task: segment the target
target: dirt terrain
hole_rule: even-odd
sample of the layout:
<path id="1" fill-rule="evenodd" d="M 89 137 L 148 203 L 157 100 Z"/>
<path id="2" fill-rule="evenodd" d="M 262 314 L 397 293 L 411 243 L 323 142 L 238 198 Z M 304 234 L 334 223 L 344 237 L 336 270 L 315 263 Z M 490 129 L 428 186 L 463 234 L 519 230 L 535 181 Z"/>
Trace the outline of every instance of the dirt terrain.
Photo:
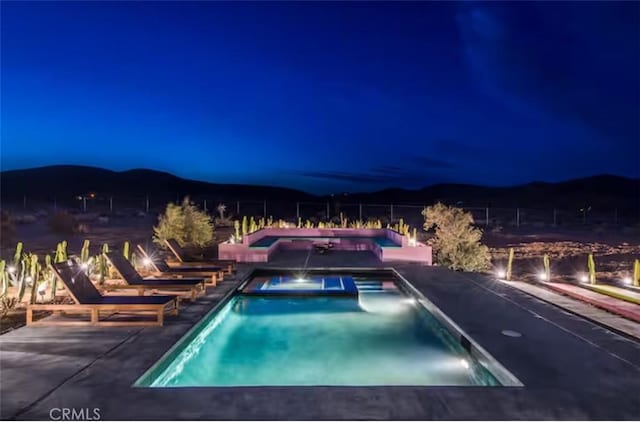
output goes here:
<path id="1" fill-rule="evenodd" d="M 640 257 L 640 229 L 633 227 L 609 228 L 605 231 L 587 227 L 579 229 L 543 228 L 488 230 L 484 231 L 483 242 L 490 247 L 494 269 L 505 268 L 509 248 L 514 247 L 513 279 L 535 281 L 543 268 L 542 259 L 544 254 L 550 255 L 552 280 L 574 283 L 587 271 L 587 254 L 594 253 L 598 282 L 621 285 L 624 278 L 631 276 L 633 260 Z M 158 248 L 152 243 L 153 226 L 156 222 L 156 215 L 137 213 L 126 216 L 110 217 L 106 219 L 86 214 L 80 219 L 86 232 L 63 236 L 51 232 L 45 216 L 31 222 L 14 223 L 10 239 L 3 237 L 0 257 L 8 261 L 12 259 L 17 240 L 23 242 L 25 252 L 32 252 L 42 256 L 53 253 L 58 242 L 64 240 L 68 242 L 69 254 L 79 254 L 84 239 L 91 240 L 91 255 L 98 254 L 102 245 L 107 243 L 111 249 L 121 249 L 125 241 L 129 241 L 133 250 L 138 242 L 150 249 Z M 24 310 L 19 306 L 2 319 L 0 331 L 5 331 L 22 324 L 24 320 Z M 214 244 L 227 240 L 233 231 L 230 227 L 216 228 Z M 205 256 L 215 258 L 217 251 L 215 245 L 204 251 Z M 419 238 L 424 239 L 428 236 L 423 233 Z"/>

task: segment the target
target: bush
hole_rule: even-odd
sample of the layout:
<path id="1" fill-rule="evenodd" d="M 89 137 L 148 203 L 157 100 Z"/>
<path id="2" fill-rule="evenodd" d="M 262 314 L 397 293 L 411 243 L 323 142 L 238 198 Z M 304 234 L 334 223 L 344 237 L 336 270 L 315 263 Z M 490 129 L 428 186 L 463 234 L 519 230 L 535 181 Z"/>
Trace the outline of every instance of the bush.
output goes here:
<path id="1" fill-rule="evenodd" d="M 49 220 L 48 224 L 51 231 L 57 234 L 65 235 L 69 234 L 73 234 L 76 228 L 77 224 L 76 219 L 71 215 L 67 213 L 63 212 L 58 212 L 52 216 Z"/>
<path id="2" fill-rule="evenodd" d="M 180 205 L 169 203 L 166 208 L 165 213 L 159 216 L 158 225 L 153 227 L 154 233 L 153 241 L 164 248 L 164 240 L 173 238 L 181 245 L 204 247 L 212 241 L 214 228 L 211 219 L 209 215 L 201 211 L 186 197 Z"/>
<path id="3" fill-rule="evenodd" d="M 453 270 L 474 271 L 480 271 L 488 269 L 490 265 L 490 254 L 487 246 L 481 244 L 482 231 L 474 226 L 473 216 L 459 208 L 447 206 L 438 202 L 433 206 L 425 208 L 422 213 L 425 219 L 424 230 L 435 228 L 435 236 L 432 242 L 437 262 Z"/>

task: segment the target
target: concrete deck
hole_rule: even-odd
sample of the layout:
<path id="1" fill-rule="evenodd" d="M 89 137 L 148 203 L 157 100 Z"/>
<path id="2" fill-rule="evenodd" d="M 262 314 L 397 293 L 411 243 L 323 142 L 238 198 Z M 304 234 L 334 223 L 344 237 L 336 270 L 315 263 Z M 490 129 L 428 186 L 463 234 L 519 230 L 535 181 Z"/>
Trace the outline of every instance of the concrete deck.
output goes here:
<path id="1" fill-rule="evenodd" d="M 576 314 L 612 330 L 635 338 L 640 341 L 640 325 L 636 322 L 595 307 L 589 304 L 532 284 L 518 281 L 509 281 L 499 280 L 501 282 L 518 289 L 530 295 L 552 304 L 558 307 Z"/>
<path id="2" fill-rule="evenodd" d="M 475 340 L 524 383 L 522 388 L 448 387 L 285 387 L 166 389 L 132 388 L 133 382 L 145 371 L 227 292 L 239 282 L 227 281 L 187 308 L 179 317 L 167 319 L 164 327 L 139 329 L 25 327 L 0 336 L 0 418 L 5 419 L 48 419 L 52 407 L 99 408 L 102 419 L 212 419 L 282 419 L 286 420 L 331 419 L 400 419 L 404 420 L 451 419 L 487 420 L 522 419 L 640 419 L 640 343 L 610 331 L 506 285 L 478 275 L 451 272 L 443 269 L 413 264 L 398 264 L 393 266 Z M 381 265 L 372 254 L 363 252 L 341 253 L 309 256 L 309 266 L 351 267 Z M 278 254 L 270 265 L 300 267 L 306 258 L 295 252 Z M 505 328 L 523 333 L 521 338 L 510 338 L 500 334 Z"/>
<path id="3" fill-rule="evenodd" d="M 545 282 L 544 286 L 552 290 L 584 302 L 611 312 L 640 323 L 640 306 L 623 300 L 617 299 L 607 295 L 602 294 L 577 286 L 568 284 L 560 283 Z"/>

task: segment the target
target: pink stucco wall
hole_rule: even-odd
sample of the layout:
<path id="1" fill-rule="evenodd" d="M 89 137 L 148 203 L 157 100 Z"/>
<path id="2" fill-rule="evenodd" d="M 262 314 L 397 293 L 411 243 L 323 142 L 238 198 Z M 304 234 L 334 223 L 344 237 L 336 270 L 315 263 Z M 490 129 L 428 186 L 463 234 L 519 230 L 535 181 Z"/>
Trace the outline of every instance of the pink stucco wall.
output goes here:
<path id="1" fill-rule="evenodd" d="M 314 240 L 278 240 L 268 247 L 250 247 L 254 243 L 264 237 L 270 236 L 281 237 L 325 237 L 330 238 L 353 237 L 385 237 L 394 241 L 399 246 L 387 247 L 380 246 L 373 240 L 333 239 L 334 249 L 358 251 L 367 250 L 372 251 L 382 261 L 409 261 L 432 265 L 432 252 L 431 247 L 420 243 L 411 247 L 407 237 L 389 229 L 319 228 L 265 228 L 245 236 L 241 244 L 232 244 L 227 242 L 219 244 L 219 259 L 234 260 L 241 262 L 268 262 L 270 255 L 278 250 L 293 250 L 313 248 Z M 327 242 L 323 240 L 315 240 L 315 242 Z"/>

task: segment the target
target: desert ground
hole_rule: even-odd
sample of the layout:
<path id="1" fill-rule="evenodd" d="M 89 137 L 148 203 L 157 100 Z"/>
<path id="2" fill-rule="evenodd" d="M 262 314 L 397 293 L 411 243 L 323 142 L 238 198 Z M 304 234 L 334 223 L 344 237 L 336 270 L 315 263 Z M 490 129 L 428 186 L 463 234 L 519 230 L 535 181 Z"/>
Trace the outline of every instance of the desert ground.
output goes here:
<path id="1" fill-rule="evenodd" d="M 587 254 L 594 253 L 598 282 L 621 285 L 624 278 L 631 276 L 633 260 L 640 257 L 640 226 L 610 226 L 604 229 L 600 226 L 570 227 L 524 227 L 516 228 L 484 228 L 483 241 L 490 249 L 494 269 L 506 267 L 509 248 L 514 248 L 513 279 L 534 282 L 543 267 L 542 256 L 548 253 L 551 264 L 552 281 L 576 283 L 578 275 L 587 272 Z M 43 214 L 33 215 L 28 219 L 22 219 L 19 215 L 12 218 L 10 230 L 3 231 L 1 257 L 7 261 L 11 261 L 17 241 L 23 242 L 25 252 L 31 252 L 43 257 L 54 252 L 58 241 L 67 240 L 69 254 L 79 254 L 83 241 L 87 238 L 91 243 L 91 255 L 96 255 L 105 242 L 112 249 L 122 249 L 124 242 L 129 240 L 132 250 L 139 243 L 151 249 L 156 248 L 152 242 L 153 226 L 157 221 L 157 213 L 146 213 L 133 211 L 106 218 L 97 214 L 88 214 L 75 216 L 82 227 L 82 232 L 64 235 L 57 234 L 50 229 L 49 217 Z M 18 306 L 2 319 L 0 331 L 4 332 L 24 324 L 24 311 Z M 227 240 L 234 229 L 227 227 L 216 227 L 214 244 L 205 250 L 205 256 L 216 257 L 215 244 Z M 418 239 L 425 242 L 430 237 L 429 233 L 421 232 Z"/>

